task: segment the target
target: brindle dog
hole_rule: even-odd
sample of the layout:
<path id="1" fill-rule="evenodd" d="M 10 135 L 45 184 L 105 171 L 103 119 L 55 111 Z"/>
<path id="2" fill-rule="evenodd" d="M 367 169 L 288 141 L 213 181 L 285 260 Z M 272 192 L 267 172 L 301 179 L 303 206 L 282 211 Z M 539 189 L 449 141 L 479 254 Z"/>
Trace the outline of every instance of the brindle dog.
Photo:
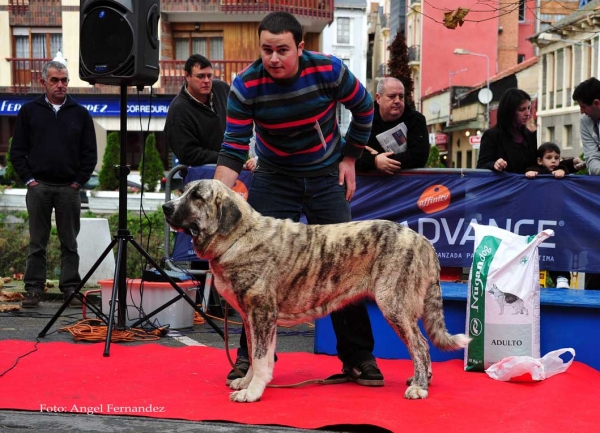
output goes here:
<path id="1" fill-rule="evenodd" d="M 450 335 L 445 326 L 439 277 L 440 267 L 436 252 L 428 240 L 407 227 L 390 221 L 376 220 L 327 225 L 307 225 L 263 216 L 254 210 L 244 199 L 218 180 L 200 180 L 187 185 L 181 197 L 163 204 L 165 218 L 172 228 L 190 234 L 198 257 L 209 260 L 217 290 L 241 315 L 249 339 L 248 344 L 251 355 L 251 366 L 245 377 L 231 381 L 231 401 L 254 402 L 260 399 L 273 374 L 277 323 L 288 325 L 304 322 L 326 315 L 364 297 L 373 299 L 387 320 L 406 345 L 414 364 L 414 376 L 409 379 L 405 397 L 409 399 L 427 398 L 431 367 L 428 343 L 417 326 L 420 317 L 434 346 L 444 350 L 455 350 L 466 347 L 470 339 L 463 334 Z"/>

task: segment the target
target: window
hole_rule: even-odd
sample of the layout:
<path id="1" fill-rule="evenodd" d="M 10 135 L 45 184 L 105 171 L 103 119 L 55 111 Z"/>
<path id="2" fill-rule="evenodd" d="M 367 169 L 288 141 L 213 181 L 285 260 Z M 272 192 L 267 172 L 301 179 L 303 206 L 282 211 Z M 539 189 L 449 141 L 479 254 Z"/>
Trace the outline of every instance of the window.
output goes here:
<path id="1" fill-rule="evenodd" d="M 555 108 L 563 108 L 563 95 L 564 87 L 563 83 L 564 65 L 564 57 L 565 53 L 563 48 L 556 51 L 556 60 L 555 67 L 556 73 L 555 90 L 556 88 L 555 101 L 556 103 Z"/>
<path id="2" fill-rule="evenodd" d="M 521 22 L 525 21 L 526 15 L 526 0 L 519 0 L 519 5 L 518 10 L 519 18 L 518 18 L 520 22 Z"/>
<path id="3" fill-rule="evenodd" d="M 345 17 L 337 18 L 336 25 L 337 23 L 337 44 L 350 44 L 350 18 Z"/>
<path id="4" fill-rule="evenodd" d="M 215 78 L 222 79 L 222 74 L 224 74 L 223 64 L 215 61 L 224 60 L 224 44 L 222 32 L 218 31 L 197 31 L 193 32 L 174 32 L 175 56 L 174 60 L 187 60 L 193 54 L 201 54 L 211 61 Z"/>
<path id="5" fill-rule="evenodd" d="M 547 127 L 546 130 L 546 139 L 545 141 L 555 142 L 555 128 L 553 127 Z"/>
<path id="6" fill-rule="evenodd" d="M 457 151 L 456 156 L 456 168 L 462 168 L 462 151 Z"/>
<path id="7" fill-rule="evenodd" d="M 563 149 L 572 148 L 573 148 L 573 130 L 572 125 L 564 125 L 563 134 Z"/>
<path id="8" fill-rule="evenodd" d="M 13 33 L 15 50 L 14 57 L 19 58 L 24 58 L 47 59 L 55 57 L 57 52 L 62 50 L 62 36 L 60 29 L 52 28 L 14 28 Z"/>
<path id="9" fill-rule="evenodd" d="M 187 60 L 193 54 L 200 54 L 211 60 L 224 60 L 224 46 L 222 32 L 174 32 L 175 50 L 175 60 Z"/>
<path id="10" fill-rule="evenodd" d="M 565 48 L 564 57 L 564 70 L 563 74 L 565 82 L 565 87 L 564 92 L 565 102 L 566 106 L 573 106 L 574 102 L 571 97 L 573 88 L 573 50 L 577 47 L 572 46 Z"/>
<path id="11" fill-rule="evenodd" d="M 518 54 L 517 63 L 521 63 L 525 61 L 525 54 Z"/>
<path id="12" fill-rule="evenodd" d="M 468 150 L 467 152 L 466 150 L 466 168 L 468 169 L 473 168 L 473 152 L 472 150 Z"/>
<path id="13" fill-rule="evenodd" d="M 32 28 L 16 27 L 12 30 L 14 49 L 13 57 L 20 60 L 14 60 L 12 65 L 13 71 L 12 80 L 13 84 L 20 86 L 28 86 L 39 81 L 41 77 L 41 70 L 43 65 L 46 61 L 55 57 L 58 51 L 62 50 L 62 36 L 60 28 Z"/>

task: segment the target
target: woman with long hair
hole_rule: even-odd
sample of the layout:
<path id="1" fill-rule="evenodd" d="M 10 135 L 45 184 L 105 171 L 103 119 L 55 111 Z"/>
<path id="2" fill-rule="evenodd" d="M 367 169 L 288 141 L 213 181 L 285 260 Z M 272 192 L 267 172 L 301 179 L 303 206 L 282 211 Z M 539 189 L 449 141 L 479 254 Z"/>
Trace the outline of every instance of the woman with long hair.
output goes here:
<path id="1" fill-rule="evenodd" d="M 537 164 L 537 142 L 536 133 L 529 130 L 526 126 L 531 117 L 531 98 L 527 92 L 516 88 L 512 88 L 505 91 L 500 99 L 497 114 L 497 124 L 484 132 L 482 136 L 477 168 L 524 174 L 527 168 Z"/>

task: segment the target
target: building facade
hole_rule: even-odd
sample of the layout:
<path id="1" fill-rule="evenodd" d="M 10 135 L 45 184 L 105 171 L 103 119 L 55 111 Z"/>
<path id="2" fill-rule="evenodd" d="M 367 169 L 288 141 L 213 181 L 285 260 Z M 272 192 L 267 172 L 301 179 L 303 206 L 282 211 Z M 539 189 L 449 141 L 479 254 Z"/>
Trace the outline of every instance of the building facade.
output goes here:
<path id="1" fill-rule="evenodd" d="M 334 7 L 334 18 L 332 24 L 323 30 L 322 37 L 322 49 L 324 53 L 331 54 L 343 60 L 344 62 L 363 85 L 367 86 L 367 61 L 368 41 L 366 37 L 367 33 L 367 0 L 336 0 Z M 346 132 L 350 122 L 350 113 L 342 104 L 338 104 L 337 115 L 342 135 Z"/>
<path id="2" fill-rule="evenodd" d="M 600 76 L 600 0 L 592 0 L 579 9 L 530 38 L 539 47 L 540 64 L 538 75 L 538 111 L 539 141 L 554 141 L 562 148 L 562 155 L 569 157 L 580 156 L 583 151 L 580 138 L 579 125 L 581 115 L 578 104 L 572 99 L 573 90 L 581 82 L 589 78 Z"/>
<path id="3" fill-rule="evenodd" d="M 235 75 L 260 55 L 257 29 L 260 22 L 269 12 L 282 10 L 293 13 L 303 25 L 306 49 L 321 51 L 321 31 L 333 21 L 333 0 L 289 0 L 285 2 L 230 0 L 160 0 L 159 41 L 159 62 L 160 74 L 157 82 L 140 90 L 133 87 L 127 88 L 127 164 L 135 169 L 140 162 L 146 135 L 153 132 L 157 139 L 157 147 L 167 169 L 172 162 L 171 153 L 162 133 L 169 104 L 183 85 L 183 67 L 187 58 L 194 52 L 211 58 L 217 79 L 231 82 Z M 4 164 L 17 113 L 21 105 L 42 93 L 40 82 L 42 65 L 55 57 L 59 50 L 66 59 L 70 74 L 69 94 L 88 108 L 94 120 L 101 156 L 109 132 L 120 131 L 120 86 L 102 85 L 91 85 L 79 78 L 80 16 L 80 1 L 74 0 L 0 0 L 0 164 Z M 119 7 L 123 1 L 106 1 L 101 3 L 107 7 Z M 103 164 L 100 156 L 98 169 Z"/>

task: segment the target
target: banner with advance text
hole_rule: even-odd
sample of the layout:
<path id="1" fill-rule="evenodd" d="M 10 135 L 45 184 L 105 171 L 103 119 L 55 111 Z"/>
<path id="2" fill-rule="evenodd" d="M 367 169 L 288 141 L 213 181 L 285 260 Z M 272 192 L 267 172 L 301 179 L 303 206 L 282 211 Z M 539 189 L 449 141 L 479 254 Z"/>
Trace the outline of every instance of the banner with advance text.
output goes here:
<path id="1" fill-rule="evenodd" d="M 600 177 L 571 175 L 559 180 L 549 175 L 540 175 L 534 179 L 528 179 L 523 175 L 490 172 L 479 170 L 442 170 L 425 169 L 407 171 L 397 176 L 357 176 L 357 191 L 351 203 L 353 220 L 384 219 L 404 224 L 428 238 L 436 249 L 441 265 L 445 267 L 470 267 L 473 259 L 474 235 L 470 223 L 496 226 L 520 235 L 534 235 L 546 229 L 552 229 L 556 235 L 539 246 L 540 270 L 565 270 L 600 273 L 600 224 L 596 223 L 600 216 L 600 201 L 595 198 L 600 188 Z M 179 261 L 195 259 L 190 238 L 179 232 L 172 258 Z M 186 182 L 213 177 L 215 166 L 209 165 L 189 168 Z M 248 188 L 251 177 L 249 172 L 243 171 L 239 178 Z"/>

